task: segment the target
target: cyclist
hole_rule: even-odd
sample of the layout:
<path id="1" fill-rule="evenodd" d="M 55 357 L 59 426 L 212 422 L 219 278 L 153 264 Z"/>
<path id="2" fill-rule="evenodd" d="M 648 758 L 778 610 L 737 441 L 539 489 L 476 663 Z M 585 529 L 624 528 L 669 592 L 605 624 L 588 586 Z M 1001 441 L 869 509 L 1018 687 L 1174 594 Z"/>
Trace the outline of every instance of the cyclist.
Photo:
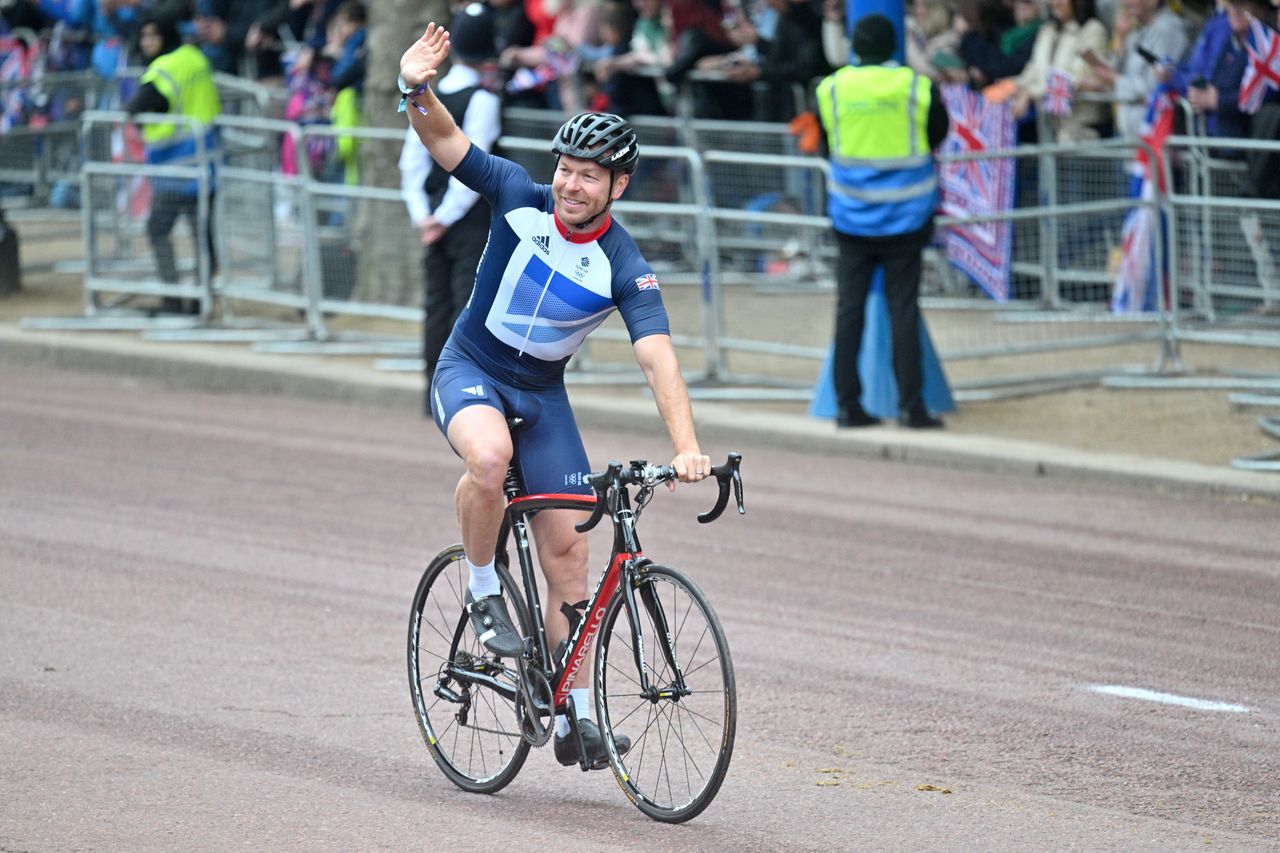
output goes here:
<path id="1" fill-rule="evenodd" d="M 626 323 L 636 359 L 652 390 L 675 450 L 672 464 L 682 482 L 696 482 L 708 476 L 711 461 L 698 447 L 687 389 L 673 347 L 658 280 L 627 232 L 610 217 L 611 204 L 626 190 L 638 159 L 637 136 L 627 121 L 611 114 L 583 113 L 563 124 L 551 144 L 557 160 L 551 185 L 535 183 L 524 168 L 472 145 L 427 85 L 449 53 L 448 32 L 432 23 L 400 59 L 401 107 L 436 164 L 489 201 L 492 212 L 486 249 L 478 269 L 472 298 L 459 317 L 438 361 L 431 388 L 433 419 L 466 465 L 454 494 L 470 576 L 467 606 L 476 633 L 489 651 L 508 657 L 519 653 L 522 643 L 502 600 L 494 565 L 494 548 L 504 508 L 503 481 L 516 444 L 524 485 L 530 493 L 589 493 L 587 456 L 568 401 L 563 378 L 565 364 L 591 331 L 616 307 Z M 562 609 L 587 598 L 587 540 L 573 529 L 582 516 L 573 510 L 540 512 L 532 522 L 538 558 L 547 582 L 546 629 L 552 649 L 570 634 Z M 589 675 L 583 666 L 570 693 L 589 766 L 604 766 L 608 754 L 598 727 L 589 717 Z M 563 766 L 578 763 L 579 753 L 568 719 L 556 719 L 555 757 Z M 520 416 L 526 423 L 513 437 L 505 419 Z M 614 744 L 621 754 L 631 743 L 619 737 Z"/>

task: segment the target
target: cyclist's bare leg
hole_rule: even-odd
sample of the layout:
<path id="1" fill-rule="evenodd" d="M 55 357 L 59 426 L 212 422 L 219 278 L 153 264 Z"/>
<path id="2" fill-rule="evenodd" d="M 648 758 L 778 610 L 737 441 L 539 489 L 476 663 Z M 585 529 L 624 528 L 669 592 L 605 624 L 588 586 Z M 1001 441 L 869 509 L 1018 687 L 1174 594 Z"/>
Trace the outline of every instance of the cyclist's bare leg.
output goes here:
<path id="1" fill-rule="evenodd" d="M 512 441 L 504 415 L 498 410 L 487 405 L 471 405 L 458 412 L 449 424 L 448 439 L 465 463 L 467 469 L 459 480 L 455 493 L 455 501 L 464 550 L 468 559 L 475 565 L 482 566 L 492 561 L 505 505 L 503 484 L 512 453 Z"/>
<path id="2" fill-rule="evenodd" d="M 573 604 L 587 598 L 588 541 L 586 536 L 574 530 L 574 525 L 587 517 L 587 513 L 570 510 L 557 510 L 538 513 L 531 521 L 539 562 L 548 584 L 545 608 L 545 623 L 549 648 L 553 651 L 569 633 L 568 623 L 561 611 L 561 603 Z M 588 656 L 571 686 L 590 684 L 590 656 Z"/>

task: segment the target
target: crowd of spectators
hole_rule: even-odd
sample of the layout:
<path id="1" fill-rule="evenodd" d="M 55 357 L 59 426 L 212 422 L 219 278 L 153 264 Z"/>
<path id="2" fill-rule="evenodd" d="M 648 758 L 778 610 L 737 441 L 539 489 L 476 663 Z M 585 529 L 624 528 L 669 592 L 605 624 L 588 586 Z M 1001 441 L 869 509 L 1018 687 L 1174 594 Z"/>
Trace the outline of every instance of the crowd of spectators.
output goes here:
<path id="1" fill-rule="evenodd" d="M 495 16 L 496 55 L 485 77 L 506 103 L 563 110 L 605 109 L 626 115 L 673 114 L 677 86 L 689 86 L 695 116 L 784 122 L 811 107 L 812 87 L 824 74 L 850 60 L 844 0 L 490 0 Z M 1024 120 L 1036 112 L 1051 87 L 1067 85 L 1073 94 L 1070 111 L 1054 114 L 1049 124 L 1056 142 L 1138 134 L 1148 96 L 1159 83 L 1169 83 L 1203 119 L 1207 133 L 1236 137 L 1249 134 L 1249 118 L 1235 103 L 1247 59 L 1244 47 L 1250 18 L 1275 28 L 1278 0 L 1217 0 L 1217 7 L 1203 8 L 1184 0 L 913 0 L 907 6 L 904 40 L 908 65 L 938 82 L 961 82 L 987 91 L 991 98 L 1012 98 L 1015 114 Z M 105 76 L 138 62 L 137 32 L 143 18 L 168 21 L 207 55 L 214 69 L 286 86 L 306 117 L 318 115 L 343 87 L 358 91 L 363 74 L 364 10 L 360 0 L 0 0 L 0 37 L 13 31 L 83 33 L 83 40 L 61 38 L 56 53 L 47 44 L 42 61 L 55 70 L 90 66 Z"/>
<path id="2" fill-rule="evenodd" d="M 1192 5 L 1216 0 L 908 0 L 903 37 L 907 65 L 940 83 L 962 83 L 983 91 L 990 100 L 1008 99 L 1020 123 L 1019 141 L 1032 142 L 1047 127 L 1047 142 L 1075 142 L 1111 136 L 1137 138 L 1149 97 L 1162 82 L 1173 88 L 1198 121 L 1196 129 L 1222 137 L 1249 137 L 1254 116 L 1240 109 L 1237 95 L 1249 59 L 1245 47 L 1251 20 L 1274 29 L 1280 20 L 1279 0 L 1219 0 L 1210 8 Z M 507 104 L 568 111 L 603 109 L 628 116 L 675 114 L 681 86 L 696 117 L 783 122 L 812 109 L 813 86 L 826 74 L 850 60 L 845 0 L 489 0 L 495 20 L 495 54 L 482 73 L 485 84 Z M 0 65 L 11 78 L 39 66 L 52 70 L 90 68 L 107 77 L 138 64 L 137 28 L 144 19 L 170 22 L 220 70 L 285 87 L 286 117 L 303 122 L 335 120 L 333 109 L 358 112 L 364 69 L 365 9 L 361 0 L 0 0 Z M 45 33 L 38 62 L 5 62 L 4 49 L 22 45 L 13 35 Z M 1044 109 L 1048 96 L 1058 96 L 1059 109 Z"/>

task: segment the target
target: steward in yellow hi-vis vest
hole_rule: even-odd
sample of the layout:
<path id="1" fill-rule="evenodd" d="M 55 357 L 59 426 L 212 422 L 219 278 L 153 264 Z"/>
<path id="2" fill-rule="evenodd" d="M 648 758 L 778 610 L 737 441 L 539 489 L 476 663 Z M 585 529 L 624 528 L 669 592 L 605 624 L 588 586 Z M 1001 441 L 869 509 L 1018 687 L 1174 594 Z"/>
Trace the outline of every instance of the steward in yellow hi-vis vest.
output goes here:
<path id="1" fill-rule="evenodd" d="M 933 97 L 931 81 L 908 67 L 873 64 L 844 67 L 824 79 L 816 89 L 820 116 L 826 134 L 831 168 L 828 208 L 834 227 L 843 233 L 871 236 L 908 233 L 922 227 L 932 218 L 938 201 L 937 181 L 928 130 Z"/>
<path id="2" fill-rule="evenodd" d="M 207 125 L 221 113 L 220 99 L 208 60 L 198 47 L 180 42 L 176 30 L 170 22 L 153 20 L 140 27 L 139 43 L 144 56 L 154 57 L 139 80 L 139 91 L 125 108 L 131 113 L 147 112 L 176 114 L 200 124 L 202 147 L 198 145 L 189 122 L 147 123 L 142 128 L 142 138 L 146 145 L 147 162 L 154 164 L 181 164 L 194 162 L 199 147 L 211 152 L 218 144 L 217 130 Z M 195 181 L 170 178 L 153 179 L 154 189 L 195 195 L 198 187 Z"/>
<path id="3" fill-rule="evenodd" d="M 138 113 L 158 113 L 185 117 L 185 121 L 144 123 L 141 129 L 149 165 L 196 165 L 198 152 L 205 151 L 209 165 L 207 206 L 201 196 L 199 180 L 188 177 L 148 175 L 153 193 L 147 229 L 155 257 L 158 276 L 166 284 L 178 283 L 179 276 L 171 234 L 178 216 L 189 218 L 193 232 L 203 231 L 203 249 L 209 260 L 208 269 L 211 273 L 217 265 L 213 242 L 212 204 L 214 196 L 213 156 L 218 146 L 218 131 L 208 125 L 222 112 L 209 61 L 197 47 L 183 44 L 173 21 L 159 17 L 145 18 L 138 29 L 139 50 L 150 62 L 125 110 L 132 116 Z M 201 306 L 173 296 L 164 296 L 161 311 L 197 314 Z"/>
<path id="4" fill-rule="evenodd" d="M 870 14 L 857 21 L 851 43 L 858 64 L 841 68 L 818 84 L 817 100 L 830 162 L 828 209 L 837 241 L 837 302 L 833 365 L 838 427 L 863 427 L 880 423 L 862 405 L 862 388 L 858 368 L 867 299 L 875 270 L 881 267 L 891 328 L 894 374 L 898 390 L 899 424 L 912 429 L 942 427 L 942 421 L 926 409 L 924 401 L 918 296 L 923 252 L 931 237 L 934 213 L 938 203 L 938 186 L 932 151 L 946 137 L 949 122 L 938 91 L 929 79 L 892 61 L 898 41 L 893 24 L 884 15 Z"/>

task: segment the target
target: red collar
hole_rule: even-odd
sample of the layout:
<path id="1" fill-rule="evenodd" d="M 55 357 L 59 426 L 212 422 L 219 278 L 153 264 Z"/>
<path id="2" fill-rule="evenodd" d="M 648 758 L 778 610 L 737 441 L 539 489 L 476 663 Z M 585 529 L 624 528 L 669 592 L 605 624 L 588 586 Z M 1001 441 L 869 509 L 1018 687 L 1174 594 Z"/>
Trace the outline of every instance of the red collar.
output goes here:
<path id="1" fill-rule="evenodd" d="M 594 231 L 585 233 L 572 231 L 560 221 L 557 215 L 553 211 L 553 220 L 560 235 L 569 242 L 578 244 L 591 242 L 599 238 L 611 225 L 611 216 L 607 211 L 604 215 L 603 221 L 599 228 Z"/>

